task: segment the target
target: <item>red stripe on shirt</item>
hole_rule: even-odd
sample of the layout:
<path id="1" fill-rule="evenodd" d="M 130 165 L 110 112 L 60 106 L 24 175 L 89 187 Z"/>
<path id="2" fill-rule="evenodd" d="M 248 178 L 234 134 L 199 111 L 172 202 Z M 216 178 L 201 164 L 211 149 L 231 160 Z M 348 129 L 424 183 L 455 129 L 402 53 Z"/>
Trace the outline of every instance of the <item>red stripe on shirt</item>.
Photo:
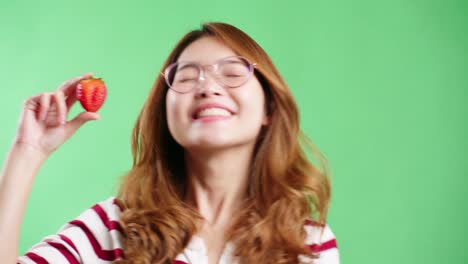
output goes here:
<path id="1" fill-rule="evenodd" d="M 82 229 L 83 233 L 84 232 L 92 246 L 96 254 L 100 259 L 112 261 L 117 259 L 118 258 L 123 257 L 123 252 L 121 248 L 116 248 L 112 250 L 103 250 L 97 239 L 96 239 L 91 231 L 86 225 L 85 223 L 79 220 L 74 220 L 69 223 L 72 225 L 74 225 Z"/>
<path id="2" fill-rule="evenodd" d="M 183 261 L 177 260 L 176 260 L 172 263 L 175 264 L 189 264 Z"/>
<path id="3" fill-rule="evenodd" d="M 124 207 L 121 201 L 116 198 L 114 198 L 113 203 L 114 205 L 118 206 L 121 212 L 123 212 Z"/>
<path id="4" fill-rule="evenodd" d="M 29 252 L 24 255 L 28 257 L 37 264 L 48 264 L 48 261 L 42 257 L 34 253 L 30 252 Z"/>
<path id="5" fill-rule="evenodd" d="M 333 240 L 330 240 L 320 244 L 312 244 L 307 246 L 314 252 L 317 253 L 330 249 L 335 248 L 337 248 L 337 244 L 335 239 L 331 239 Z"/>
<path id="6" fill-rule="evenodd" d="M 56 249 L 67 259 L 68 263 L 73 264 L 79 264 L 79 262 L 75 257 L 66 247 L 66 246 L 60 243 L 54 242 L 47 242 L 48 244 Z"/>
<path id="7" fill-rule="evenodd" d="M 312 219 L 306 219 L 305 224 L 305 225 L 312 226 L 324 227 L 325 225 L 326 224 L 321 224 L 318 222 Z"/>
<path id="8" fill-rule="evenodd" d="M 78 252 L 77 248 L 76 247 L 72 241 L 66 236 L 62 234 L 59 234 L 59 237 L 66 243 L 76 251 L 74 252 Z"/>
<path id="9" fill-rule="evenodd" d="M 119 222 L 115 221 L 109 219 L 104 209 L 98 204 L 97 204 L 92 207 L 92 208 L 96 213 L 99 217 L 103 223 L 108 229 L 109 230 L 117 230 L 123 233 L 122 227 L 121 227 Z"/>

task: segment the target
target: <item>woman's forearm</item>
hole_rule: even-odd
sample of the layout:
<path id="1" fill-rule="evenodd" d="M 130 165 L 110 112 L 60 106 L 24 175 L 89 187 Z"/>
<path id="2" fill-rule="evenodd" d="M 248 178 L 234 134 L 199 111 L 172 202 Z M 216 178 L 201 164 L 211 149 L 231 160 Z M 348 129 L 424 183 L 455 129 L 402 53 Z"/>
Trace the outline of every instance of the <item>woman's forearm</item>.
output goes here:
<path id="1" fill-rule="evenodd" d="M 27 144 L 18 143 L 14 143 L 7 154 L 0 175 L 0 255 L 2 259 L 2 263 L 16 263 L 16 259 L 18 255 L 18 248 L 20 229 L 28 198 L 31 191 L 35 176 L 47 157 L 46 154 Z"/>

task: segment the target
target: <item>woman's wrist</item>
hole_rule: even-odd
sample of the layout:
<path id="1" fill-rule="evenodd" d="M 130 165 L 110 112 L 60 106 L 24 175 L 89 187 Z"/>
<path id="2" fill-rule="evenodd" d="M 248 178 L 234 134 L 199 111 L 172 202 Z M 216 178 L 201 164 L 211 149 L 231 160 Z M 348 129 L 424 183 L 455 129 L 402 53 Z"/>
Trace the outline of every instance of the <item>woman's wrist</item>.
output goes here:
<path id="1" fill-rule="evenodd" d="M 13 155 L 18 158 L 22 157 L 26 158 L 29 162 L 42 164 L 47 158 L 51 155 L 47 153 L 39 148 L 39 147 L 27 142 L 15 140 L 11 147 L 10 154 Z"/>

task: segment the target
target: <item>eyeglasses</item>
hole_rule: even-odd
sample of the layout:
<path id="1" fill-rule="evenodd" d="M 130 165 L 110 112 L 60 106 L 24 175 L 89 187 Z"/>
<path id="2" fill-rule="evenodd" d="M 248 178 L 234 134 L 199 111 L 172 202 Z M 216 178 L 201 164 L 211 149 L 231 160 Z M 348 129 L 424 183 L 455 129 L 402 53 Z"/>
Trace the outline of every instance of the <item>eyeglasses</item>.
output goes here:
<path id="1" fill-rule="evenodd" d="M 257 63 L 251 63 L 247 58 L 240 56 L 231 56 L 222 59 L 211 65 L 204 65 L 194 62 L 176 62 L 169 65 L 165 70 L 163 74 L 167 85 L 173 90 L 180 93 L 187 93 L 191 91 L 202 81 L 206 81 L 206 69 L 209 68 L 211 75 L 217 83 L 223 86 L 223 87 L 234 88 L 241 86 L 247 82 L 250 78 Z"/>

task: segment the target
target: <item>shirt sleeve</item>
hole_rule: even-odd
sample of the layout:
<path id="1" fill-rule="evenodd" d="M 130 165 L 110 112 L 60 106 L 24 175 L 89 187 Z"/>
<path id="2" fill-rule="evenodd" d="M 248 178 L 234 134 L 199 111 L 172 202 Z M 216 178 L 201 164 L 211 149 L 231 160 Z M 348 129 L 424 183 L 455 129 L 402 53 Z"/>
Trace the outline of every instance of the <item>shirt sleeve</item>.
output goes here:
<path id="1" fill-rule="evenodd" d="M 308 257 L 304 256 L 299 257 L 302 263 L 325 264 L 339 264 L 340 262 L 339 253 L 335 236 L 331 229 L 328 225 L 321 226 L 311 223 L 304 225 L 307 235 L 305 243 L 313 252 L 318 254 L 318 259 L 312 259 Z"/>
<path id="2" fill-rule="evenodd" d="M 98 264 L 109 263 L 122 257 L 122 249 L 121 245 L 122 237 L 122 232 L 121 227 L 118 222 L 121 210 L 114 196 L 101 202 L 86 210 L 75 219 L 61 227 L 56 234 L 45 237 L 42 241 L 33 246 L 22 256 L 18 258 L 17 263 L 24 264 L 67 263 L 76 264 L 81 263 L 85 264 L 89 263 Z"/>

